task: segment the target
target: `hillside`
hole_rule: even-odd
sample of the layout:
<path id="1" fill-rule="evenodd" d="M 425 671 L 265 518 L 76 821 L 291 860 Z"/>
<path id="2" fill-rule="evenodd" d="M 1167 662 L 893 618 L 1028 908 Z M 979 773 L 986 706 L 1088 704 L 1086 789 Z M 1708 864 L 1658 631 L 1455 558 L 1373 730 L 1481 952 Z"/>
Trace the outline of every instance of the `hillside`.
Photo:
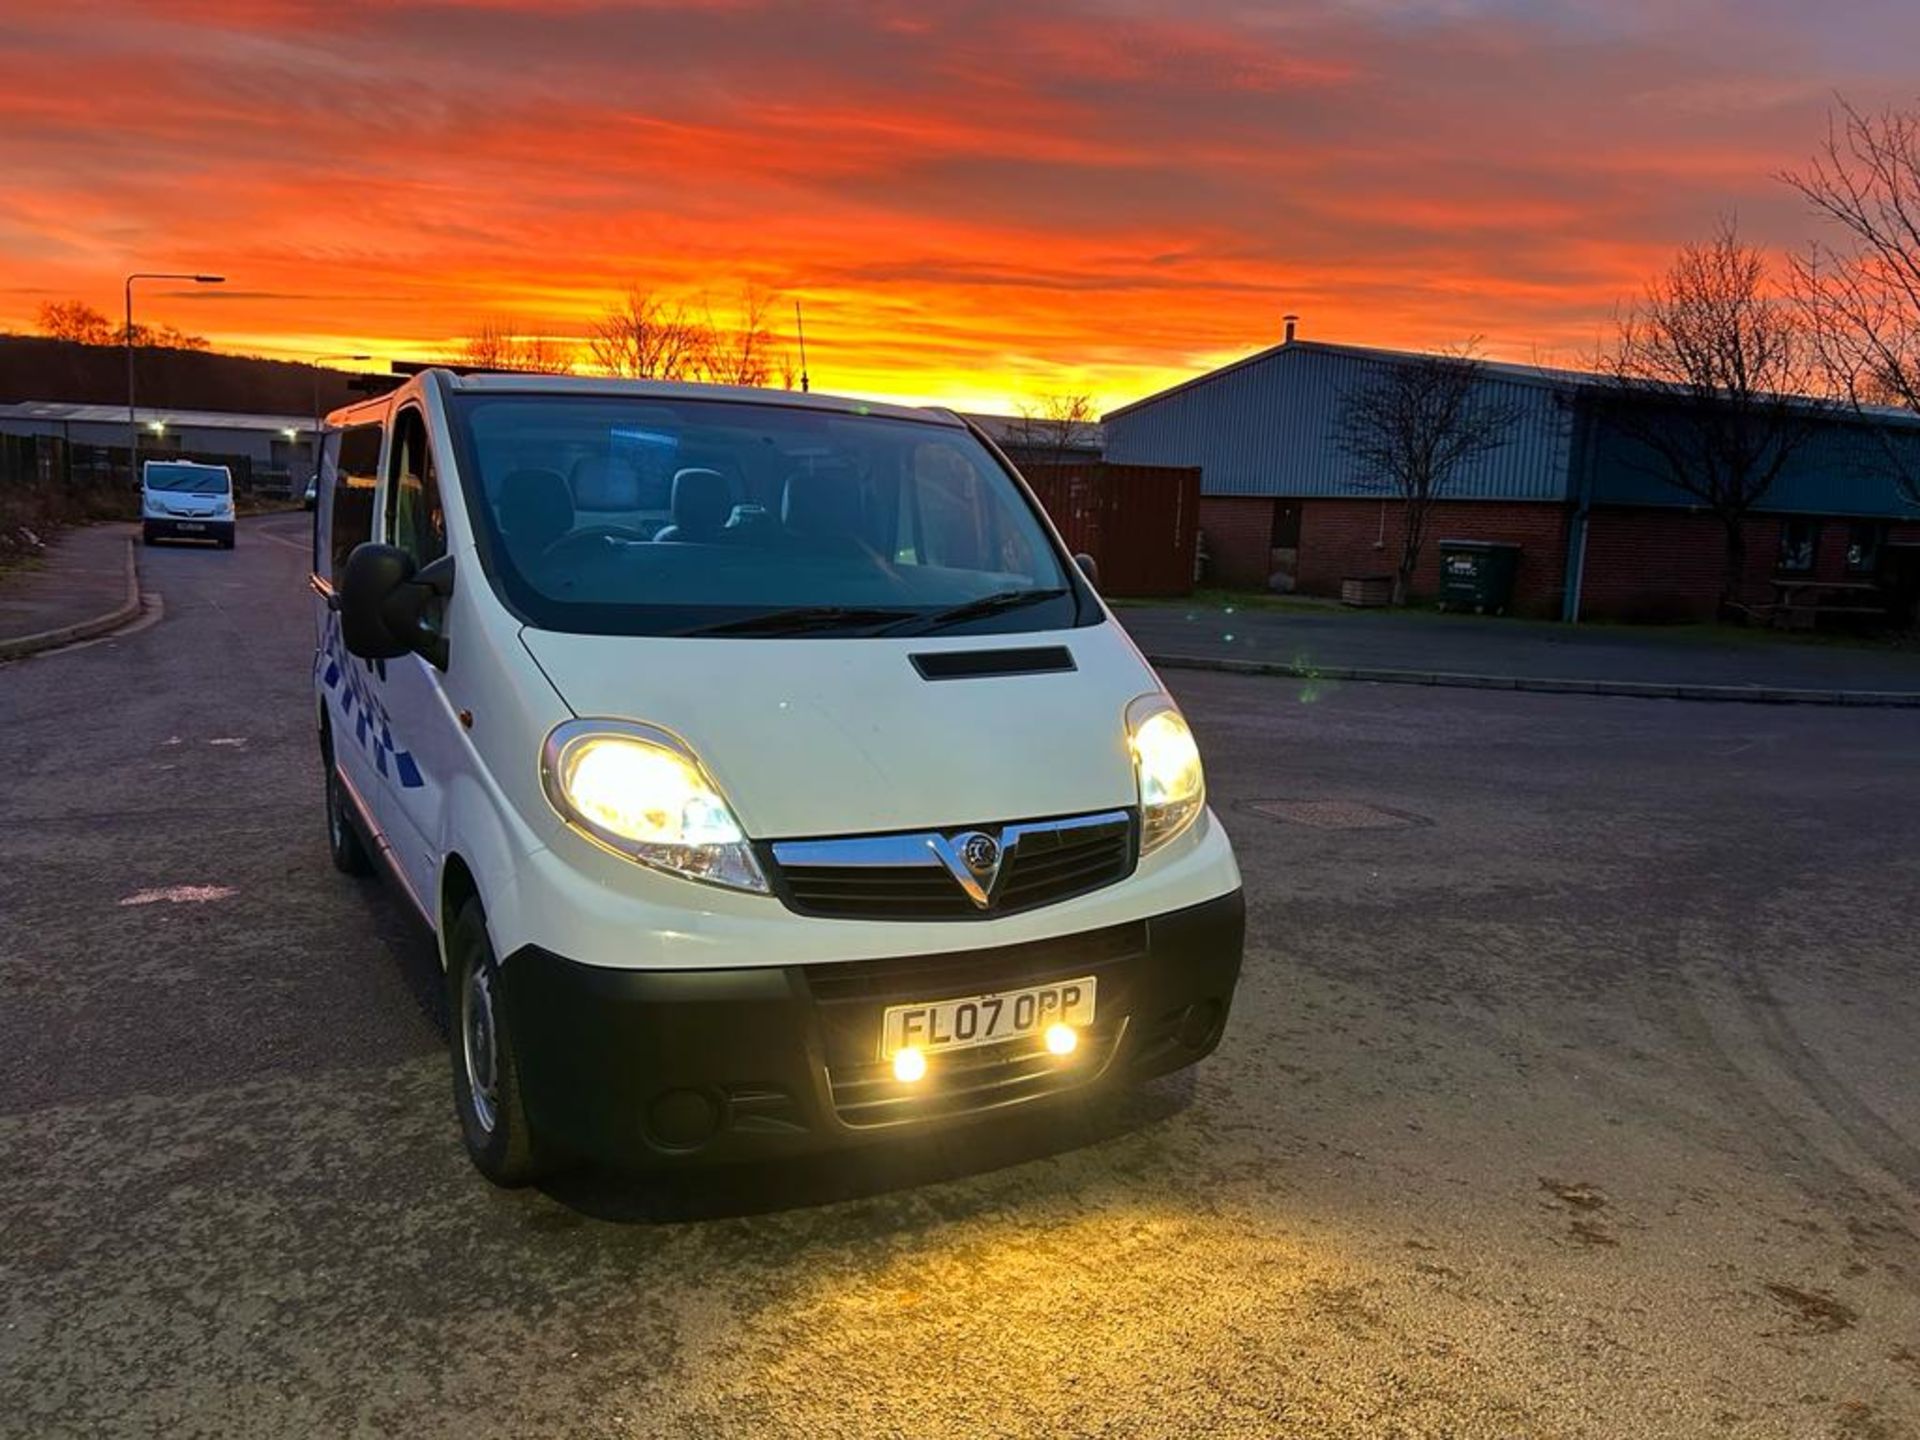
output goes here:
<path id="1" fill-rule="evenodd" d="M 351 374 L 295 363 L 178 349 L 138 348 L 135 352 L 137 398 L 140 405 L 241 413 L 306 415 L 314 409 L 314 377 L 318 375 L 320 407 L 327 410 L 363 397 L 347 387 Z M 127 395 L 125 352 L 121 347 L 88 345 L 36 336 L 0 335 L 0 403 L 43 401 L 124 405 Z"/>

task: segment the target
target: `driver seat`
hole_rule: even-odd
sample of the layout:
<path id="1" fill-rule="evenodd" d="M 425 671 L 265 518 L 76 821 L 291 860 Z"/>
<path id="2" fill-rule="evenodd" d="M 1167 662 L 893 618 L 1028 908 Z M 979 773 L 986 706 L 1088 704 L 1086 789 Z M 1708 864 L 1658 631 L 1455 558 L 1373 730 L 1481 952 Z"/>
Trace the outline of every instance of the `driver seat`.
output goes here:
<path id="1" fill-rule="evenodd" d="M 671 505 L 673 522 L 655 534 L 655 541 L 711 543 L 723 538 L 725 527 L 733 508 L 731 490 L 725 477 L 715 470 L 703 467 L 687 467 L 677 472 L 673 479 Z"/>
<path id="2" fill-rule="evenodd" d="M 509 472 L 502 481 L 498 510 L 500 529 L 515 549 L 529 555 L 543 552 L 573 529 L 575 507 L 567 482 L 558 472 L 546 469 L 526 468 Z"/>

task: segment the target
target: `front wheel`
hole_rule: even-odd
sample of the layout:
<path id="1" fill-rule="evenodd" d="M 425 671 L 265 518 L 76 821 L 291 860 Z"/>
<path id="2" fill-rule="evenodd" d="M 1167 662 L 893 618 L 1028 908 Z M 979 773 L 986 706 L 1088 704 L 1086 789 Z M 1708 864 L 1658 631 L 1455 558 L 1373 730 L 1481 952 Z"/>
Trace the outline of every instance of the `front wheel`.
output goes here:
<path id="1" fill-rule="evenodd" d="M 499 971 L 479 901 L 470 898 L 461 909 L 447 941 L 449 1042 L 455 1105 L 467 1151 L 476 1168 L 497 1186 L 518 1187 L 537 1179 L 546 1169 L 526 1115 L 514 1037 L 503 1001 Z"/>

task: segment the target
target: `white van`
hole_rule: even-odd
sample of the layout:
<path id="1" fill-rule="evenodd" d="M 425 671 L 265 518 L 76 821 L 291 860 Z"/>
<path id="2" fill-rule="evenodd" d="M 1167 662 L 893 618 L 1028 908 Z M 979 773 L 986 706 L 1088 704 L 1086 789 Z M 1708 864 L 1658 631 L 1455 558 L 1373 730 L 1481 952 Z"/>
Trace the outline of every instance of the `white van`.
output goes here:
<path id="1" fill-rule="evenodd" d="M 489 1179 L 512 1185 L 572 1158 L 656 1166 L 770 1157 L 985 1124 L 1011 1112 L 1081 1104 L 1107 1087 L 1191 1065 L 1218 1043 L 1238 976 L 1244 928 L 1240 877 L 1225 833 L 1206 807 L 1200 760 L 1184 719 L 1003 457 L 955 415 L 777 391 L 432 371 L 328 419 L 315 532 L 315 699 L 333 860 L 351 874 L 379 860 L 437 936 L 448 985 L 453 1091 L 468 1150 Z"/>
<path id="2" fill-rule="evenodd" d="M 216 541 L 224 548 L 232 549 L 235 542 L 235 510 L 231 474 L 226 466 L 174 460 L 148 460 L 142 465 L 141 498 L 143 541 L 150 546 L 163 538 L 184 538 Z"/>

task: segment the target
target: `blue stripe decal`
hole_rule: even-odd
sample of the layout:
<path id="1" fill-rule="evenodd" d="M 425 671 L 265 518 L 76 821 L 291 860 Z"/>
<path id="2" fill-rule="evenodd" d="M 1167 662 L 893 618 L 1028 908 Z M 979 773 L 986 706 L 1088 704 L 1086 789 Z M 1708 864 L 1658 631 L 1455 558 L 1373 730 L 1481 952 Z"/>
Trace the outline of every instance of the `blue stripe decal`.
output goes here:
<path id="1" fill-rule="evenodd" d="M 396 779 L 402 788 L 423 788 L 425 781 L 410 753 L 394 744 L 390 719 L 372 683 L 372 667 L 365 662 L 357 662 L 345 653 L 337 615 L 328 615 L 324 647 L 326 663 L 321 677 L 326 688 L 337 693 L 342 721 L 351 722 L 357 741 L 368 750 L 378 775 Z"/>

